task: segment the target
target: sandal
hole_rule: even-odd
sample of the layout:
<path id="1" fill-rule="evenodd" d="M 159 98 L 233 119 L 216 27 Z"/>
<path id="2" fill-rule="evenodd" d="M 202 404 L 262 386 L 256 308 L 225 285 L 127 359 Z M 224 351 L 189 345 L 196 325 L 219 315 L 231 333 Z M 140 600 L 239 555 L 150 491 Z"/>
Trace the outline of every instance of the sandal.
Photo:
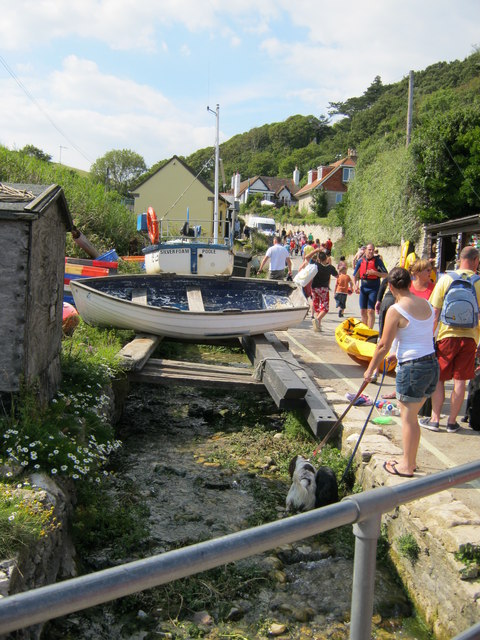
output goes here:
<path id="1" fill-rule="evenodd" d="M 385 394 L 381 395 L 382 399 L 395 399 L 396 397 L 396 392 L 393 392 Z"/>

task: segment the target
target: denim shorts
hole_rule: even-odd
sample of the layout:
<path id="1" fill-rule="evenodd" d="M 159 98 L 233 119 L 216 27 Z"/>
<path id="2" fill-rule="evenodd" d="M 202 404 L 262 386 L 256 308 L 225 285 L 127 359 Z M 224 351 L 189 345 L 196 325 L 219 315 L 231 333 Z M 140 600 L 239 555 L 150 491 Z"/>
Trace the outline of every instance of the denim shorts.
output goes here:
<path id="1" fill-rule="evenodd" d="M 427 397 L 431 396 L 435 389 L 439 378 L 439 365 L 435 353 L 428 357 L 410 361 L 397 365 L 396 372 L 396 396 L 399 401 L 407 403 L 410 402 L 418 402 Z"/>

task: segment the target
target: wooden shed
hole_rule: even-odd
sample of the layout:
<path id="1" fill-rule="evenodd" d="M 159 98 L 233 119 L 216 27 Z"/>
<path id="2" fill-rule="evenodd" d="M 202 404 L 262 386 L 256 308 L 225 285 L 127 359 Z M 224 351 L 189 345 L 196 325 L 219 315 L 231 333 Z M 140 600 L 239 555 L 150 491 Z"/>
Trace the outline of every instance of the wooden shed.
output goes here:
<path id="1" fill-rule="evenodd" d="M 49 400 L 54 394 L 61 379 L 60 356 L 62 333 L 63 287 L 66 231 L 72 231 L 73 223 L 62 188 L 57 185 L 0 184 L 0 392 L 2 396 L 18 392 L 23 379 L 27 384 L 38 384 L 39 395 L 42 400 Z"/>
<path id="2" fill-rule="evenodd" d="M 440 223 L 432 224 L 425 226 L 425 240 L 427 257 L 436 257 L 436 266 L 441 273 L 447 270 L 456 268 L 461 250 L 466 246 L 474 246 L 480 249 L 480 214 L 475 214 L 469 216 L 450 220 Z"/>

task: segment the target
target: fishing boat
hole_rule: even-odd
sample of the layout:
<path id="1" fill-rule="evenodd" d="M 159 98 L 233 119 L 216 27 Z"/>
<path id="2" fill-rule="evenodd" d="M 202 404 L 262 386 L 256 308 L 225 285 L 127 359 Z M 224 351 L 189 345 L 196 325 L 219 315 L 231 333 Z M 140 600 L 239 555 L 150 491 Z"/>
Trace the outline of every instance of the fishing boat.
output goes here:
<path id="1" fill-rule="evenodd" d="M 147 274 L 173 273 L 188 275 L 232 275 L 234 264 L 233 239 L 234 227 L 234 219 L 230 225 L 230 237 L 225 239 L 224 244 L 218 241 L 219 212 L 218 207 L 219 194 L 218 185 L 219 155 L 219 104 L 214 111 L 207 107 L 216 117 L 215 166 L 214 184 L 215 184 L 213 220 L 213 237 L 205 237 L 202 233 L 201 226 L 190 219 L 189 210 L 187 206 L 186 220 L 158 219 L 153 207 L 148 207 L 146 214 L 139 214 L 145 218 L 139 223 L 140 229 L 148 231 L 148 236 L 152 244 L 142 250 L 145 258 L 145 270 Z"/>
<path id="2" fill-rule="evenodd" d="M 77 309 L 84 321 L 91 325 L 126 329 L 185 340 L 217 339 L 252 335 L 277 330 L 285 330 L 301 322 L 307 313 L 308 306 L 300 288 L 289 282 L 247 278 L 200 276 L 181 276 L 174 274 L 136 274 L 110 276 L 70 281 L 71 288 Z"/>
<path id="3" fill-rule="evenodd" d="M 173 273 L 187 275 L 203 275 L 207 276 L 220 275 L 231 275 L 234 267 L 234 253 L 229 242 L 222 244 L 199 237 L 187 236 L 168 239 L 168 238 L 161 242 L 157 242 L 142 250 L 145 260 L 145 270 L 147 274 Z M 155 216 L 150 206 L 146 216 Z"/>
<path id="4" fill-rule="evenodd" d="M 378 338 L 378 331 L 370 328 L 358 319 L 352 318 L 347 318 L 335 328 L 335 336 L 337 344 L 349 355 L 359 360 L 369 363 L 373 356 Z M 384 364 L 381 365 L 380 370 L 381 372 L 385 363 L 386 371 L 392 371 L 396 365 L 396 361 L 389 362 L 385 359 Z"/>

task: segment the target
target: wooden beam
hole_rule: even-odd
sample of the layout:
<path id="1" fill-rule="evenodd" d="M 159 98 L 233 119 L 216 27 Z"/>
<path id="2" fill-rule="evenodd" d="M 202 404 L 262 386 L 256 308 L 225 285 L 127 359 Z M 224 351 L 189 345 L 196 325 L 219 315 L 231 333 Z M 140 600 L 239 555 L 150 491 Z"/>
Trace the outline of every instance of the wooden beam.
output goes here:
<path id="1" fill-rule="evenodd" d="M 255 367 L 259 369 L 259 373 L 262 381 L 266 387 L 275 403 L 280 408 L 293 408 L 301 405 L 301 401 L 307 393 L 307 387 L 297 374 L 298 363 L 293 365 L 280 356 L 277 350 L 268 340 L 264 334 L 255 336 L 241 337 L 241 342 L 248 356 Z"/>
<path id="2" fill-rule="evenodd" d="M 161 359 L 150 359 L 140 371 L 132 371 L 129 375 L 129 381 L 165 385 L 172 384 L 212 388 L 231 389 L 247 391 L 253 391 L 257 393 L 265 393 L 265 388 L 263 384 L 252 377 L 251 371 L 241 369 L 237 367 L 176 361 Z"/>
<path id="3" fill-rule="evenodd" d="M 141 369 L 159 344 L 163 337 L 161 336 L 145 334 L 138 334 L 133 340 L 122 348 L 116 356 L 121 359 L 122 367 L 129 371 Z"/>
<path id="4" fill-rule="evenodd" d="M 139 288 L 135 289 L 132 289 L 132 302 L 135 302 L 140 304 L 147 305 L 147 289 L 145 288 Z"/>
<path id="5" fill-rule="evenodd" d="M 308 373 L 300 364 L 295 357 L 278 337 L 273 333 L 269 333 L 265 335 L 269 342 L 276 350 L 280 357 L 282 357 L 288 362 L 297 367 L 295 370 L 299 378 L 303 381 L 307 388 L 307 392 L 303 399 L 303 403 L 301 410 L 307 421 L 314 435 L 320 439 L 322 439 L 337 420 L 336 416 L 325 397 L 322 391 Z"/>
<path id="6" fill-rule="evenodd" d="M 199 312 L 203 312 L 205 311 L 203 302 L 202 293 L 199 288 L 187 287 L 187 296 L 189 308 L 190 311 Z"/>

